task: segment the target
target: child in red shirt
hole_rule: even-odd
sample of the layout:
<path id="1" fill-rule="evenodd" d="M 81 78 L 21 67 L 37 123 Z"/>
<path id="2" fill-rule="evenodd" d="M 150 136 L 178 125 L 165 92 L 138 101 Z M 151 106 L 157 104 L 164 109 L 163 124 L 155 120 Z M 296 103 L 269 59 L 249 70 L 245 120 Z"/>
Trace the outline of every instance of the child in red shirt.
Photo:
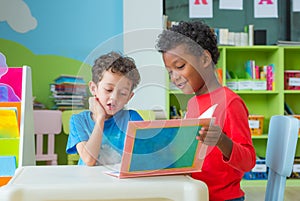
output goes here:
<path id="1" fill-rule="evenodd" d="M 216 105 L 213 115 L 216 123 L 208 128 L 202 128 L 199 132 L 197 139 L 209 146 L 208 147 L 201 172 L 191 174 L 193 178 L 204 181 L 208 185 L 210 201 L 222 201 L 226 200 L 237 201 L 244 200 L 244 193 L 240 187 L 240 182 L 245 172 L 249 171 L 254 167 L 256 160 L 256 156 L 251 137 L 248 121 L 248 111 L 242 99 L 227 87 L 223 87 L 218 81 L 215 74 L 215 69 L 219 56 L 216 37 L 210 27 L 201 21 L 195 21 L 191 22 L 181 22 L 177 25 L 172 26 L 169 30 L 164 30 L 159 36 L 157 44 L 158 51 L 162 53 L 163 60 L 172 82 L 186 94 L 196 94 L 188 102 L 186 118 L 197 118 L 211 106 Z"/>

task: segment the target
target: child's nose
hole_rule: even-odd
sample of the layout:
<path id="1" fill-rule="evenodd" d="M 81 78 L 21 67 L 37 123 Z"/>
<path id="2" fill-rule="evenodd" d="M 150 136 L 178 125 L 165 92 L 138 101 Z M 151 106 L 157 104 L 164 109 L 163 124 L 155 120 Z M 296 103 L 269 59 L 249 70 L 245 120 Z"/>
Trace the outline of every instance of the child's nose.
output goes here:
<path id="1" fill-rule="evenodd" d="M 174 71 L 172 74 L 171 79 L 174 80 L 178 80 L 176 79 L 180 78 L 180 74 L 178 72 Z"/>
<path id="2" fill-rule="evenodd" d="M 117 92 L 115 91 L 114 90 L 111 94 L 110 99 L 112 100 L 116 100 L 117 98 Z"/>

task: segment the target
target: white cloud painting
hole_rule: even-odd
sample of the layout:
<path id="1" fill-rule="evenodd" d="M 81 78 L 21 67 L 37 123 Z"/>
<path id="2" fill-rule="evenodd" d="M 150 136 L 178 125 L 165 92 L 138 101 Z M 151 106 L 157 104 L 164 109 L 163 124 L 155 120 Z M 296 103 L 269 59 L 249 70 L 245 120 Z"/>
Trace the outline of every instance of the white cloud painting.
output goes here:
<path id="1" fill-rule="evenodd" d="M 36 28 L 37 26 L 37 22 L 36 18 L 33 17 L 29 8 L 27 4 L 22 0 L 1 0 L 0 3 L 0 22 L 2 22 L 6 21 L 11 28 L 15 31 L 21 33 L 25 33 Z"/>

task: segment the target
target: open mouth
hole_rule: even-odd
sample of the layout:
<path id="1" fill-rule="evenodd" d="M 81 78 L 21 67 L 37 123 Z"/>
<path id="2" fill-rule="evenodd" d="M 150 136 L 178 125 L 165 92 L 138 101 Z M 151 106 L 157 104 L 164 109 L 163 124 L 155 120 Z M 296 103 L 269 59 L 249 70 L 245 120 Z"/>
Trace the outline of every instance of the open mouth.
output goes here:
<path id="1" fill-rule="evenodd" d="M 178 84 L 175 85 L 180 89 L 184 88 L 187 82 L 187 81 L 183 82 L 182 82 Z"/>
<path id="2" fill-rule="evenodd" d="M 110 103 L 108 104 L 107 105 L 109 111 L 114 111 L 116 109 L 116 105 Z"/>

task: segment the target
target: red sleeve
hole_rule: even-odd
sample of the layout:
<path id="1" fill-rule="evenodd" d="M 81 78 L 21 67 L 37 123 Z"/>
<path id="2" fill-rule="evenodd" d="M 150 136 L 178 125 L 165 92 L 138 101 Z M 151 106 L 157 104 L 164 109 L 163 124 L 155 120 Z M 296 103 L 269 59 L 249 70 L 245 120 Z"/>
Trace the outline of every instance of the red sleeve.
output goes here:
<path id="1" fill-rule="evenodd" d="M 233 142 L 232 152 L 229 160 L 223 160 L 227 163 L 234 168 L 241 171 L 246 172 L 251 170 L 254 166 L 256 162 L 256 155 L 251 136 L 248 120 L 248 111 L 245 105 L 241 99 L 235 99 L 228 103 L 226 112 L 225 117 L 225 122 L 223 132 L 231 138 Z"/>

